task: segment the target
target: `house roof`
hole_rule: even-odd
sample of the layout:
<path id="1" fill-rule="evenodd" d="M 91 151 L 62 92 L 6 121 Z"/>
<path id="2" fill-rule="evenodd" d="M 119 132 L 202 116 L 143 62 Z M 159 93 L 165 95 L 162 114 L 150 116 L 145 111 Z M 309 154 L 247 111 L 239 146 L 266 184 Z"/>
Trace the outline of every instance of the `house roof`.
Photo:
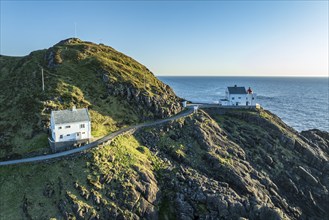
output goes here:
<path id="1" fill-rule="evenodd" d="M 247 94 L 245 87 L 239 87 L 235 86 L 233 87 L 228 87 L 228 90 L 230 94 Z"/>
<path id="2" fill-rule="evenodd" d="M 64 124 L 68 123 L 77 122 L 90 121 L 90 120 L 87 108 L 84 108 L 80 109 L 68 110 L 52 111 L 52 114 L 54 118 L 54 123 L 57 124 Z"/>

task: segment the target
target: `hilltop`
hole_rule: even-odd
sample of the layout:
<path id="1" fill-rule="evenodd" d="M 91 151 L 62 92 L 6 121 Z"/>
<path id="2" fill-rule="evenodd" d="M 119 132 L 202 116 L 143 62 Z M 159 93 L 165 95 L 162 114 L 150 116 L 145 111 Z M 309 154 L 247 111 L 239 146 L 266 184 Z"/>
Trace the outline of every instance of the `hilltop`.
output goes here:
<path id="1" fill-rule="evenodd" d="M 225 219 L 329 219 L 328 205 L 329 201 L 329 134 L 315 129 L 299 133 L 284 123 L 279 117 L 264 109 L 231 109 L 209 108 L 168 123 L 142 129 L 115 138 L 112 142 L 73 156 L 44 162 L 0 167 L 0 219 Z M 40 153 L 44 146 L 41 138 L 37 139 L 39 135 L 46 135 L 44 127 L 48 124 L 50 110 L 67 108 L 73 105 L 89 108 L 93 117 L 94 135 L 101 135 L 130 124 L 166 117 L 180 111 L 179 99 L 169 87 L 159 81 L 141 64 L 109 47 L 82 41 L 78 39 L 67 39 L 46 50 L 36 51 L 23 58 L 1 57 L 1 87 L 5 89 L 1 96 L 1 127 L 1 147 L 3 155 L 19 154 L 27 157 L 31 146 L 39 146 L 34 153 Z M 45 70 L 47 89 L 42 93 L 39 71 L 41 65 Z M 144 89 L 144 73 L 146 82 Z M 18 145 L 17 138 L 22 144 Z"/>
<path id="2" fill-rule="evenodd" d="M 70 108 L 74 105 L 78 108 L 87 107 L 91 113 L 93 136 L 96 138 L 127 125 L 135 124 L 142 121 L 167 117 L 181 111 L 180 100 L 173 92 L 171 88 L 160 81 L 144 66 L 133 59 L 105 45 L 82 41 L 76 37 L 61 41 L 48 49 L 35 51 L 24 57 L 16 57 L 0 56 L 1 67 L 0 84 L 1 89 L 0 100 L 0 158 L 4 159 L 25 157 L 44 153 L 48 153 L 47 132 L 51 110 L 65 109 Z M 45 91 L 42 92 L 41 67 L 44 71 Z"/>

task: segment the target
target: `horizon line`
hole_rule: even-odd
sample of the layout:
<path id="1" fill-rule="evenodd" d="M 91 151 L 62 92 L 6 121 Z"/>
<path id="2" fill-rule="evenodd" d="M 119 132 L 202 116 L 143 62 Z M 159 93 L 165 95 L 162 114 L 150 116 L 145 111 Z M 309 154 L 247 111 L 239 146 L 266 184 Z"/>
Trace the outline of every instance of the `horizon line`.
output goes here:
<path id="1" fill-rule="evenodd" d="M 327 76 L 319 75 L 312 76 L 298 75 L 165 75 L 159 74 L 161 75 L 155 74 L 153 74 L 157 77 L 274 77 L 291 78 L 329 78 L 329 73 Z"/>

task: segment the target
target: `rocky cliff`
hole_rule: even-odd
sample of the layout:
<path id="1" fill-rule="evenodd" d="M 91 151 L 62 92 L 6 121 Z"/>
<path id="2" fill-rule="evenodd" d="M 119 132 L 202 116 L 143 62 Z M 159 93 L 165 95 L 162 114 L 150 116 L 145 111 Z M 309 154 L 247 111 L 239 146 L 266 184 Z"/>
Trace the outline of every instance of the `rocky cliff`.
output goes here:
<path id="1" fill-rule="evenodd" d="M 209 109 L 190 118 L 170 124 L 163 128 L 158 128 L 145 132 L 140 132 L 139 136 L 144 144 L 157 153 L 160 158 L 170 161 L 170 165 L 162 176 L 163 190 L 162 197 L 165 211 L 161 213 L 169 218 L 185 219 L 236 219 L 240 218 L 255 219 L 327 219 L 329 215 L 328 209 L 329 199 L 328 193 L 329 181 L 328 133 L 316 130 L 306 131 L 300 134 L 286 125 L 276 116 L 265 110 L 253 111 L 246 111 Z"/>
<path id="2" fill-rule="evenodd" d="M 43 162 L 0 167 L 0 219 L 211 219 L 329 219 L 329 132 L 312 130 L 299 133 L 267 110 L 239 110 L 214 108 L 201 110 L 194 114 L 168 123 L 146 128 L 115 138 L 112 142 L 73 156 Z M 34 52 L 25 57 L 19 58 L 1 56 L 0 95 L 0 139 L 2 159 L 47 153 L 46 129 L 50 110 L 67 108 L 73 106 L 88 107 L 92 118 L 94 136 L 101 136 L 127 125 L 158 118 L 167 117 L 181 110 L 180 100 L 170 88 L 155 78 L 146 67 L 109 47 L 75 39 L 67 39 L 48 49 Z M 40 68 L 44 68 L 46 91 L 41 91 Z"/>

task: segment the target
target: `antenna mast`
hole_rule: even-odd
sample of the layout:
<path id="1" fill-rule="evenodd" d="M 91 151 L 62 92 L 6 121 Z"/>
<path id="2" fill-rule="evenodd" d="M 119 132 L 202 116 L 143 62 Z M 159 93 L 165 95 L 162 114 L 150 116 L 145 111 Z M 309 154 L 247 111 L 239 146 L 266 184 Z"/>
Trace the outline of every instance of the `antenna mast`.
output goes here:
<path id="1" fill-rule="evenodd" d="M 42 91 L 44 91 L 44 77 L 43 68 L 41 68 L 42 78 Z"/>

